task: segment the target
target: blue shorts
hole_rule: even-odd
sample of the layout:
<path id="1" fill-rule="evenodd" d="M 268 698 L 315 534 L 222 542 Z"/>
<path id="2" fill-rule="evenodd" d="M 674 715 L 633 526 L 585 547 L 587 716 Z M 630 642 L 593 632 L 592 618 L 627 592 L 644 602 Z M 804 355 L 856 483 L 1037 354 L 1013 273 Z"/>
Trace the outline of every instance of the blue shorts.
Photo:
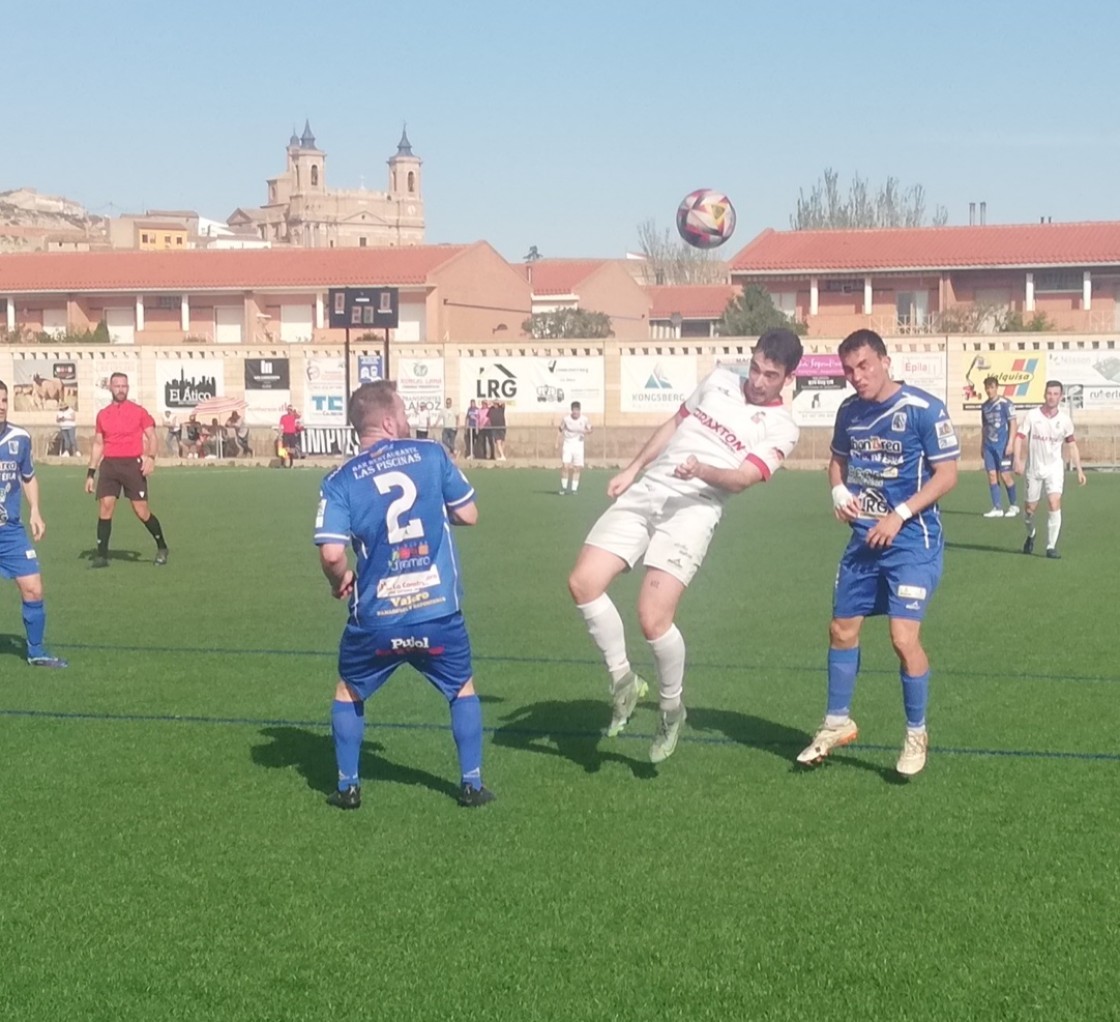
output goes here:
<path id="1" fill-rule="evenodd" d="M 861 537 L 851 543 L 842 556 L 836 578 L 833 615 L 837 618 L 867 617 L 886 614 L 890 617 L 921 621 L 940 580 L 942 572 L 942 550 L 929 551 L 890 547 L 883 551 L 870 548 Z"/>
<path id="2" fill-rule="evenodd" d="M 470 642 L 462 614 L 457 613 L 450 616 L 414 624 L 398 623 L 372 629 L 364 629 L 348 624 L 341 638 L 338 665 L 339 677 L 364 700 L 377 691 L 402 664 L 410 664 L 441 692 L 450 703 L 473 676 Z"/>
<path id="3" fill-rule="evenodd" d="M 984 442 L 982 449 L 983 462 L 986 470 L 991 471 L 997 471 L 1010 472 L 1012 468 L 1012 459 L 1005 454 L 1006 446 Z"/>
<path id="4" fill-rule="evenodd" d="M 36 552 L 22 525 L 9 522 L 0 527 L 0 576 L 11 579 L 40 574 L 40 568 Z"/>

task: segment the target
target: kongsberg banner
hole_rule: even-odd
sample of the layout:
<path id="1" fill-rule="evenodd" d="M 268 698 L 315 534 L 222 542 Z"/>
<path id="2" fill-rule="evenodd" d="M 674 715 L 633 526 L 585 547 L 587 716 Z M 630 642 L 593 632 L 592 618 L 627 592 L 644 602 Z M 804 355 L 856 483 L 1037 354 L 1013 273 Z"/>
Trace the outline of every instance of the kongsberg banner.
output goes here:
<path id="1" fill-rule="evenodd" d="M 620 376 L 621 380 L 620 407 L 622 412 L 647 412 L 670 413 L 676 410 L 696 388 L 698 381 L 697 358 L 693 355 L 624 355 L 620 359 Z"/>

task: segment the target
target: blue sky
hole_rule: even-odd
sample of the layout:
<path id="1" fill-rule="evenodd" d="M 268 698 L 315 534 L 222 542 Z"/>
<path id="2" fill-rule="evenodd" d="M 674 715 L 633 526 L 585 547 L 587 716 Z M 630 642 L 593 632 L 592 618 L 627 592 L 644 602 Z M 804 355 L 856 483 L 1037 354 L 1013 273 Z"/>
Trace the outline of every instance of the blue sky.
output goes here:
<path id="1" fill-rule="evenodd" d="M 930 205 L 944 204 L 953 223 L 967 223 L 969 201 L 987 201 L 989 223 L 1120 218 L 1116 165 L 1120 155 L 1115 49 L 1120 41 L 1120 4 L 1094 0 L 1080 8 L 1033 0 L 935 3 L 712 0 L 703 4 L 568 0 L 385 3 L 338 0 L 318 5 L 205 0 L 179 4 L 45 0 L 4 11 L 7 142 L 0 157 L 0 190 L 24 186 L 73 198 L 102 215 L 148 208 L 190 208 L 217 219 L 264 200 L 265 179 L 281 171 L 287 135 L 308 116 L 327 161 L 329 186 L 382 188 L 403 121 L 422 159 L 429 242 L 489 241 L 507 258 L 520 259 L 533 244 L 546 256 L 620 256 L 637 245 L 637 224 L 649 218 L 669 228 L 679 198 L 697 186 L 728 192 L 738 210 L 739 228 L 724 250 L 729 256 L 764 227 L 786 228 L 801 186 L 807 189 L 827 166 L 877 182 L 890 175 L 925 187 Z"/>

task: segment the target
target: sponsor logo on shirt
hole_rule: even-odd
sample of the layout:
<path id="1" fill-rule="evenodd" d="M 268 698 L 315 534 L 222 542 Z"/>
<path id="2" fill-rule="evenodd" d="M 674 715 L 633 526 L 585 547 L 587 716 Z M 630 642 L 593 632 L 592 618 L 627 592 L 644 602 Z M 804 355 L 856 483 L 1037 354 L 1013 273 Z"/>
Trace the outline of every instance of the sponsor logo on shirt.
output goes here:
<path id="1" fill-rule="evenodd" d="M 954 437 L 954 428 L 952 422 L 946 418 L 936 423 L 935 431 L 937 438 Z"/>
<path id="2" fill-rule="evenodd" d="M 724 444 L 737 453 L 747 450 L 747 445 L 737 437 L 735 433 L 713 418 L 701 408 L 697 408 L 692 414 L 695 419 L 707 428 L 715 433 Z"/>
<path id="3" fill-rule="evenodd" d="M 907 428 L 907 416 L 905 412 L 897 412 L 892 416 L 891 427 L 891 431 L 896 432 L 905 432 Z"/>
<path id="4" fill-rule="evenodd" d="M 901 441 L 888 439 L 877 436 L 869 437 L 851 440 L 851 449 L 852 453 L 864 454 L 878 452 L 885 452 L 893 454 L 903 454 L 903 446 Z"/>
<path id="5" fill-rule="evenodd" d="M 424 590 L 440 585 L 440 575 L 437 567 L 433 566 L 424 571 L 400 574 L 379 580 L 376 594 L 379 599 L 387 599 L 392 600 L 396 597 L 405 597 L 419 594 Z"/>

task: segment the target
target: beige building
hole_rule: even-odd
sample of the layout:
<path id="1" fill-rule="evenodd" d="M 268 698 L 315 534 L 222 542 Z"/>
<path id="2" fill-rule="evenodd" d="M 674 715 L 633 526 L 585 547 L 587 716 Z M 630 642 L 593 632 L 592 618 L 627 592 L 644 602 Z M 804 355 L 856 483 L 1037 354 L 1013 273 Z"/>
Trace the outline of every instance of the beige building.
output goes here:
<path id="1" fill-rule="evenodd" d="M 424 244 L 425 227 L 420 158 L 414 154 L 405 130 L 394 154 L 388 161 L 388 190 L 332 189 L 327 186 L 326 153 L 318 147 L 308 122 L 301 137 L 293 132 L 286 150 L 285 172 L 267 180 L 267 201 L 262 207 L 235 210 L 226 222 L 232 229 L 252 228 L 261 239 L 272 244 L 315 248 L 378 247 L 404 247 Z"/>

